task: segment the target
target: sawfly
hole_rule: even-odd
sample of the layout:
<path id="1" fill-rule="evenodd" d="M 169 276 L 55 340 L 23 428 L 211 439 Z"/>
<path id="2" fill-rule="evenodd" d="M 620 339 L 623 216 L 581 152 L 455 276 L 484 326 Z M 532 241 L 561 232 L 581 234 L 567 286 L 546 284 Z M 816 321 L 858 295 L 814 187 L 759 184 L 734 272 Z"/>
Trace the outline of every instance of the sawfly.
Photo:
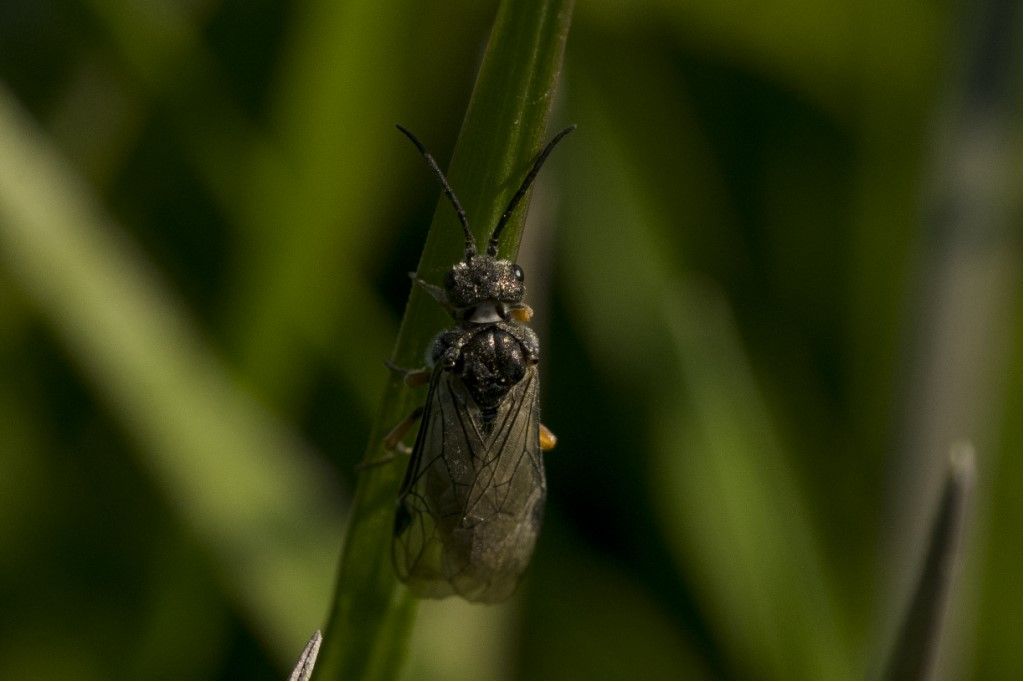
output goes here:
<path id="1" fill-rule="evenodd" d="M 426 402 L 384 439 L 388 448 L 399 448 L 402 435 L 420 418 L 419 429 L 398 498 L 393 528 L 392 559 L 397 575 L 419 597 L 440 598 L 456 594 L 470 601 L 496 603 L 512 595 L 530 560 L 541 523 L 546 487 L 541 451 L 554 447 L 555 437 L 539 421 L 539 338 L 525 323 L 533 313 L 525 301 L 524 271 L 518 264 L 497 256 L 500 235 L 552 150 L 575 126 L 562 130 L 541 151 L 491 233 L 485 253 L 479 253 L 466 214 L 440 168 L 422 143 L 404 127 L 396 126 L 418 148 L 454 208 L 465 234 L 464 257 L 449 268 L 441 287 L 415 279 L 456 321 L 435 337 L 427 353 L 427 369 L 403 371 L 408 385 L 430 382 Z"/>

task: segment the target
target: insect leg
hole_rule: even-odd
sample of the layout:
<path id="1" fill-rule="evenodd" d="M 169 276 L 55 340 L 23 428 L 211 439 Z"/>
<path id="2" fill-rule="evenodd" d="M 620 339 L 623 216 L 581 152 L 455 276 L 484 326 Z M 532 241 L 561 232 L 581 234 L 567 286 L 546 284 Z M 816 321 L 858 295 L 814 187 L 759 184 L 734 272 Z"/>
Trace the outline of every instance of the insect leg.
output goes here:
<path id="1" fill-rule="evenodd" d="M 429 283 L 424 280 L 417 277 L 415 273 L 409 273 L 415 284 L 422 288 L 451 315 L 453 311 L 452 305 L 448 301 L 447 296 L 443 288 Z"/>
<path id="2" fill-rule="evenodd" d="M 355 467 L 360 470 L 388 463 L 395 458 L 395 450 L 406 455 L 411 454 L 412 448 L 402 443 L 402 439 L 421 416 L 425 408 L 421 406 L 413 410 L 411 414 L 393 428 L 383 439 L 384 449 L 389 453 L 383 457 L 373 460 L 365 460 Z"/>
<path id="3" fill-rule="evenodd" d="M 524 303 L 521 303 L 510 306 L 510 313 L 512 318 L 520 322 L 528 322 L 533 317 L 534 311 L 530 306 Z"/>
<path id="4" fill-rule="evenodd" d="M 431 351 L 432 364 L 440 364 L 443 368 L 450 369 L 456 365 L 462 353 L 463 347 L 472 339 L 476 332 L 472 330 L 464 330 L 457 329 L 441 332 L 435 339 Z"/>
<path id="5" fill-rule="evenodd" d="M 541 450 L 547 451 L 553 449 L 557 443 L 557 438 L 545 425 L 541 424 L 539 426 L 539 437 Z"/>
<path id="6" fill-rule="evenodd" d="M 385 437 L 383 441 L 385 449 L 392 451 L 399 449 L 402 439 L 423 413 L 425 407 L 421 406 L 413 410 L 408 417 L 394 427 Z"/>
<path id="7" fill-rule="evenodd" d="M 385 360 L 385 365 L 393 372 L 401 376 L 407 386 L 414 388 L 429 383 L 432 372 L 429 368 L 408 369 L 400 367 L 389 360 Z"/>

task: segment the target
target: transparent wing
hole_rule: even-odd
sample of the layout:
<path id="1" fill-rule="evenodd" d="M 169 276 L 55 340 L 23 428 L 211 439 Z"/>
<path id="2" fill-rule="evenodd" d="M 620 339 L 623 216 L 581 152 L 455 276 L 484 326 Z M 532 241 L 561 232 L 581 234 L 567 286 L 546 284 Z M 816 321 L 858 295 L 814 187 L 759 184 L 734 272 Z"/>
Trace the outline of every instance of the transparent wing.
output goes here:
<path id="1" fill-rule="evenodd" d="M 545 494 L 545 481 L 539 446 L 538 373 L 533 366 L 507 394 L 491 418 L 486 419 L 457 376 L 438 368 L 433 377 L 419 432 L 400 495 L 394 531 L 393 558 L 397 574 L 420 596 L 441 597 L 456 593 L 471 601 L 500 602 L 512 593 L 531 556 L 539 527 Z"/>
<path id="2" fill-rule="evenodd" d="M 448 486 L 443 466 L 444 422 L 445 407 L 440 404 L 441 399 L 449 403 L 447 410 L 452 408 L 449 388 L 438 390 L 447 372 L 438 366 L 433 373 L 416 440 L 399 495 L 393 532 L 392 559 L 398 577 L 420 596 L 440 598 L 454 593 L 454 589 L 441 572 L 443 542 L 438 526 L 442 513 L 437 501 L 440 493 Z"/>

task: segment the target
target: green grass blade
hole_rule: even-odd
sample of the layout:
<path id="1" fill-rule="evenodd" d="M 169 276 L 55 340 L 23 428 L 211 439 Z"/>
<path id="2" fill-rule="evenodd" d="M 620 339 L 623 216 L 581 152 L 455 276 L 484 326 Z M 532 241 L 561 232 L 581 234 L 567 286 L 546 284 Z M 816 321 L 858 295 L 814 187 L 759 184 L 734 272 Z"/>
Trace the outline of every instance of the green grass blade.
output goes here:
<path id="1" fill-rule="evenodd" d="M 289 679 L 293 681 L 300 681 L 304 682 L 310 679 L 312 674 L 323 638 L 321 633 L 318 629 L 311 637 L 306 646 L 301 653 L 299 658 L 291 674 Z"/>
<path id="2" fill-rule="evenodd" d="M 235 598 L 256 629 L 285 662 L 317 616 L 318 604 L 330 587 L 334 530 L 342 519 L 337 496 L 298 439 L 232 383 L 227 371 L 202 340 L 191 319 L 131 243 L 100 210 L 92 194 L 27 117 L 12 95 L 0 84 L 0 263 L 35 301 L 101 398 L 106 400 L 129 435 L 138 442 L 140 459 L 166 497 L 168 509 L 181 517 L 214 558 L 227 592 Z"/>
<path id="3" fill-rule="evenodd" d="M 931 679 L 938 652 L 944 617 L 956 575 L 957 564 L 965 528 L 965 518 L 974 480 L 974 450 L 968 443 L 960 443 L 951 452 L 944 488 L 932 529 L 924 564 L 904 621 L 893 646 L 883 679 Z"/>
<path id="4" fill-rule="evenodd" d="M 288 413 L 311 380 L 310 347 L 326 354 L 344 320 L 361 320 L 360 347 L 371 350 L 392 337 L 391 324 L 357 267 L 378 241 L 365 239 L 366 231 L 379 220 L 381 183 L 366 170 L 379 158 L 389 131 L 379 123 L 393 107 L 402 82 L 375 74 L 396 74 L 401 52 L 392 44 L 403 17 L 403 6 L 365 2 L 316 2 L 305 5 L 291 34 L 270 131 L 251 121 L 229 94 L 228 75 L 202 41 L 202 17 L 171 2 L 127 6 L 107 0 L 88 0 L 87 4 L 117 49 L 134 86 L 146 94 L 150 108 L 168 107 L 174 112 L 172 133 L 184 140 L 183 150 L 245 245 L 229 277 L 226 331 L 240 372 L 263 400 Z M 338 368 L 357 396 L 366 395 L 365 387 L 381 385 L 356 352 L 337 354 Z M 373 408 L 372 398 L 364 401 L 367 415 Z M 189 88 L 173 87 L 180 80 L 189 82 Z"/>
<path id="5" fill-rule="evenodd" d="M 831 578 L 817 535 L 813 517 L 788 446 L 778 430 L 752 366 L 729 303 L 714 284 L 687 271 L 678 233 L 680 221 L 649 189 L 657 183 L 634 159 L 627 126 L 616 125 L 599 75 L 580 68 L 572 84 L 575 102 L 598 144 L 586 147 L 586 162 L 574 162 L 572 180 L 586 188 L 571 193 L 560 235 L 568 248 L 559 264 L 568 288 L 569 314 L 578 322 L 589 351 L 620 394 L 649 406 L 650 433 L 638 441 L 634 466 L 646 468 L 652 504 L 680 580 L 688 586 L 719 652 L 733 676 L 833 678 L 849 675 L 851 655 L 846 644 L 844 614 L 835 607 Z"/>
<path id="6" fill-rule="evenodd" d="M 388 240 L 373 238 L 378 230 L 390 188 L 378 172 L 381 159 L 398 156 L 389 122 L 401 98 L 405 32 L 411 7 L 406 3 L 319 0 L 302 4 L 290 31 L 272 103 L 271 124 L 283 167 L 271 163 L 252 177 L 247 199 L 251 207 L 247 226 L 249 245 L 233 269 L 229 291 L 231 343 L 238 353 L 240 366 L 261 393 L 287 409 L 293 407 L 316 377 L 307 348 L 323 351 L 335 345 L 348 320 L 359 320 L 358 346 L 337 356 L 339 367 L 355 395 L 362 396 L 373 386 L 365 401 L 366 415 L 372 414 L 380 381 L 379 368 L 363 362 L 364 353 L 386 346 L 394 336 L 393 322 L 361 269 L 363 264 L 378 259 L 375 250 Z"/>
<path id="7" fill-rule="evenodd" d="M 468 214 L 478 240 L 483 244 L 543 141 L 571 17 L 573 0 L 504 1 L 499 8 L 448 175 Z M 414 601 L 396 581 L 389 559 L 392 516 L 395 498 L 405 462 L 401 460 L 365 470 L 360 477 L 338 577 L 337 590 L 316 675 L 322 678 L 392 678 L 399 673 L 414 613 Z M 422 364 L 422 354 L 431 337 L 447 323 L 437 304 L 416 287 L 411 294 L 392 359 L 399 365 L 412 367 Z M 452 209 L 442 197 L 434 216 L 418 270 L 422 278 L 434 282 L 462 254 L 462 234 Z M 385 456 L 380 444 L 385 433 L 408 414 L 423 397 L 405 388 L 399 379 L 389 381 L 371 434 L 366 457 L 371 461 Z M 516 252 L 526 211 L 521 209 L 506 228 L 503 241 L 504 253 Z M 422 163 L 410 147 L 409 163 Z M 408 144 L 395 132 L 395 144 Z M 424 182 L 433 182 L 424 168 Z"/>

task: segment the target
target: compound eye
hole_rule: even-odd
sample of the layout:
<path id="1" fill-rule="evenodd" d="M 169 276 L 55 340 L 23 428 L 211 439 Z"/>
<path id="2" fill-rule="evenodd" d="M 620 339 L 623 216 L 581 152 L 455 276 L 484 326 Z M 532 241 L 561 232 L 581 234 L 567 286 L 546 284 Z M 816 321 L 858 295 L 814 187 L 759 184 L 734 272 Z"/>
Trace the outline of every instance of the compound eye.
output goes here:
<path id="1" fill-rule="evenodd" d="M 513 275 L 517 281 L 521 283 L 524 282 L 524 273 L 522 269 L 519 265 L 514 265 L 512 271 Z"/>
<path id="2" fill-rule="evenodd" d="M 443 285 L 446 290 L 450 290 L 454 288 L 456 283 L 453 271 L 449 270 L 445 275 Z"/>

